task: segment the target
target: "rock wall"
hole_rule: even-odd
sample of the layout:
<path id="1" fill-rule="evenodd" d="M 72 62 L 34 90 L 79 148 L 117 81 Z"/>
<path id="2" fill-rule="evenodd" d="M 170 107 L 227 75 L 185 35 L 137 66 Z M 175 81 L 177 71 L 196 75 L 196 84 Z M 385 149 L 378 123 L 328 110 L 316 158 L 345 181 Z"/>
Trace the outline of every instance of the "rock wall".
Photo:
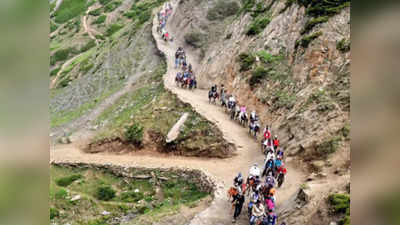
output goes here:
<path id="1" fill-rule="evenodd" d="M 214 179 L 201 170 L 196 170 L 185 168 L 154 168 L 134 167 L 130 167 L 120 166 L 108 164 L 91 164 L 81 163 L 59 162 L 52 162 L 51 164 L 57 166 L 75 168 L 87 168 L 105 171 L 109 172 L 114 175 L 124 177 L 139 179 L 152 179 L 154 183 L 160 182 L 168 180 L 170 178 L 179 177 L 184 179 L 194 184 L 202 191 L 209 193 L 214 197 L 214 192 L 216 191 L 217 185 Z"/>

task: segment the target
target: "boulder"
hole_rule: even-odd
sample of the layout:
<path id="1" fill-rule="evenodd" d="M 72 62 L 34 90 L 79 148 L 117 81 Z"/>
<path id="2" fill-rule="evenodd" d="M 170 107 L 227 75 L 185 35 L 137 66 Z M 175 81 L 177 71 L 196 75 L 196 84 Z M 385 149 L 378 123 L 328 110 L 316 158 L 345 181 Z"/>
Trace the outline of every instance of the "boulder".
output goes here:
<path id="1" fill-rule="evenodd" d="M 311 165 L 314 170 L 319 172 L 322 171 L 323 168 L 325 164 L 325 162 L 320 160 L 316 160 L 318 161 L 313 161 L 311 164 Z"/>
<path id="2" fill-rule="evenodd" d="M 59 140 L 60 143 L 63 144 L 70 144 L 71 142 L 70 138 L 68 137 L 61 137 Z"/>
<path id="3" fill-rule="evenodd" d="M 81 197 L 80 195 L 75 195 L 77 196 L 73 196 L 70 201 L 73 201 L 71 202 L 76 201 L 82 198 Z"/>

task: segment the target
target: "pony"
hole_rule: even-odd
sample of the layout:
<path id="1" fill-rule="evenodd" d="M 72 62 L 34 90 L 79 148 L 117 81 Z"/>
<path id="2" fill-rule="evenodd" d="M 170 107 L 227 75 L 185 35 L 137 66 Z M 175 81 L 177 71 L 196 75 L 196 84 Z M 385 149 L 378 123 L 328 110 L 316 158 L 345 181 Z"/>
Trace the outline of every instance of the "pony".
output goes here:
<path id="1" fill-rule="evenodd" d="M 216 99 L 220 98 L 219 97 L 218 93 L 216 92 L 212 92 L 211 89 L 208 93 L 209 103 L 214 102 L 212 103 L 216 104 Z"/>

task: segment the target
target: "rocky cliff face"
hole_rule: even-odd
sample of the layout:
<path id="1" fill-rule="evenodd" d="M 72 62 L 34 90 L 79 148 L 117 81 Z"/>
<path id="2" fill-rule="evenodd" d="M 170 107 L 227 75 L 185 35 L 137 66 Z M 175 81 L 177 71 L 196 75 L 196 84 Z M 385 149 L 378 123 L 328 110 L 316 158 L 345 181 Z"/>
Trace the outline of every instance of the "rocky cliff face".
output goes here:
<path id="1" fill-rule="evenodd" d="M 301 219 L 287 218 L 294 224 L 303 224 L 314 220 L 322 207 L 326 210 L 326 199 L 329 192 L 342 192 L 349 182 L 350 164 L 350 91 L 350 9 L 348 1 L 335 1 L 338 5 L 315 5 L 309 1 L 261 0 L 225 1 L 211 0 L 207 1 L 181 0 L 176 17 L 173 22 L 176 29 L 174 35 L 185 40 L 185 48 L 189 48 L 197 53 L 195 67 L 201 88 L 208 88 L 213 84 L 224 84 L 229 94 L 234 94 L 241 105 L 246 105 L 249 110 L 256 110 L 260 117 L 263 125 L 271 125 L 274 132 L 278 136 L 287 155 L 293 156 L 300 166 L 325 177 L 321 180 L 315 178 L 309 191 L 311 204 L 296 213 L 297 217 L 301 214 Z M 235 8 L 231 13 L 226 10 Z"/>
<path id="2" fill-rule="evenodd" d="M 199 82 L 201 86 L 207 88 L 215 83 L 225 85 L 229 93 L 233 93 L 239 100 L 239 104 L 245 104 L 250 109 L 256 109 L 261 116 L 264 124 L 271 124 L 289 154 L 303 153 L 307 155 L 304 159 L 310 160 L 320 158 L 332 152 L 343 151 L 349 152 L 348 140 L 349 122 L 350 53 L 347 48 L 350 35 L 350 9 L 345 4 L 338 7 L 336 13 L 320 17 L 309 15 L 310 8 L 294 1 L 277 1 L 279 0 L 230 2 L 223 4 L 218 1 L 190 1 L 180 1 L 179 15 L 174 22 L 180 32 L 174 35 L 184 37 L 188 46 L 198 52 Z M 216 8 L 232 8 L 235 3 L 239 6 L 235 13 L 222 19 L 215 19 L 208 14 Z M 260 28 L 257 34 L 250 34 L 249 30 L 255 27 L 264 17 L 267 24 L 264 28 Z M 196 34 L 199 38 L 192 40 L 189 34 Z"/>

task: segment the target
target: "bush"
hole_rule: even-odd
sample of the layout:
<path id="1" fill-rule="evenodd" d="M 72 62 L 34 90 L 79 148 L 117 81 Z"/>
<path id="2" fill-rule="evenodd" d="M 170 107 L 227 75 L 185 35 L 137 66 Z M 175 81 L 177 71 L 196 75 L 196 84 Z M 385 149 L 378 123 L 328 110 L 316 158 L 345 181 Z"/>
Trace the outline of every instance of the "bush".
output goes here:
<path id="1" fill-rule="evenodd" d="M 301 34 L 303 34 L 307 33 L 315 26 L 320 23 L 324 23 L 328 21 L 329 17 L 327 16 L 321 16 L 323 17 L 314 18 L 310 19 L 306 24 L 304 28 L 302 29 Z"/>
<path id="2" fill-rule="evenodd" d="M 285 58 L 281 55 L 277 55 L 275 56 L 271 54 L 264 50 L 261 50 L 256 53 L 256 54 L 260 59 L 262 61 L 265 63 L 272 63 L 276 61 L 278 61 L 283 59 Z"/>
<path id="3" fill-rule="evenodd" d="M 301 40 L 296 41 L 295 49 L 296 47 L 297 49 L 299 45 L 303 47 L 303 48 L 307 48 L 310 43 L 317 38 L 322 35 L 322 32 L 316 32 L 311 35 L 303 37 Z"/>
<path id="4" fill-rule="evenodd" d="M 233 1 L 231 1 L 219 0 L 216 4 L 215 6 L 208 10 L 207 15 L 207 19 L 211 21 L 216 20 L 221 20 L 229 16 L 233 15 L 239 10 L 239 6 L 237 2 Z"/>
<path id="5" fill-rule="evenodd" d="M 113 2 L 112 2 L 106 5 L 104 9 L 105 12 L 111 12 L 113 11 L 123 3 L 120 1 L 115 1 Z"/>
<path id="6" fill-rule="evenodd" d="M 55 22 L 60 24 L 64 23 L 73 18 L 85 12 L 87 8 L 86 1 L 87 0 L 64 0 L 61 4 L 59 8 L 55 13 Z"/>
<path id="7" fill-rule="evenodd" d="M 329 197 L 329 201 L 335 213 L 347 213 L 347 212 L 350 207 L 350 196 L 347 194 L 331 194 Z"/>
<path id="8" fill-rule="evenodd" d="M 105 37 L 104 36 L 100 34 L 96 34 L 95 37 L 96 39 L 105 40 Z"/>
<path id="9" fill-rule="evenodd" d="M 94 67 L 94 64 L 89 62 L 89 59 L 85 59 L 85 60 L 81 62 L 80 66 L 79 71 L 84 73 L 85 74 L 91 69 Z"/>
<path id="10" fill-rule="evenodd" d="M 88 14 L 92 16 L 98 16 L 102 13 L 101 12 L 103 9 L 101 6 L 100 8 L 90 11 Z"/>
<path id="11" fill-rule="evenodd" d="M 136 123 L 132 124 L 134 125 L 128 126 L 126 127 L 125 134 L 125 138 L 127 141 L 139 146 L 142 144 L 143 136 L 143 127 Z"/>
<path id="12" fill-rule="evenodd" d="M 52 219 L 59 216 L 59 211 L 57 209 L 50 207 L 50 219 Z"/>
<path id="13" fill-rule="evenodd" d="M 317 152 L 320 156 L 325 157 L 332 153 L 336 152 L 336 151 L 339 146 L 340 140 L 341 142 L 341 137 L 337 136 L 335 136 L 317 146 Z"/>
<path id="14" fill-rule="evenodd" d="M 50 73 L 50 77 L 55 76 L 60 70 L 60 68 L 55 68 L 57 69 L 53 69 Z"/>
<path id="15" fill-rule="evenodd" d="M 342 41 L 337 42 L 336 48 L 338 48 L 336 49 L 342 52 L 346 52 L 350 51 L 350 41 L 346 41 L 345 39 L 340 40 Z"/>
<path id="16" fill-rule="evenodd" d="M 117 32 L 118 31 L 123 28 L 123 25 L 119 24 L 113 24 L 107 29 L 106 34 L 106 36 L 110 36 Z"/>
<path id="17" fill-rule="evenodd" d="M 151 17 L 151 11 L 149 10 L 147 10 L 143 12 L 138 15 L 138 24 L 143 24 L 148 21 Z"/>
<path id="18" fill-rule="evenodd" d="M 66 49 L 61 49 L 55 52 L 54 54 L 54 58 L 55 62 L 59 61 L 63 61 L 67 59 L 68 59 L 69 56 L 72 51 L 71 47 Z"/>
<path id="19" fill-rule="evenodd" d="M 57 30 L 58 27 L 54 22 L 50 21 L 50 31 L 51 33 Z"/>
<path id="20" fill-rule="evenodd" d="M 87 42 L 80 50 L 80 52 L 85 52 L 92 48 L 96 46 L 96 42 L 93 40 L 91 40 Z"/>
<path id="21" fill-rule="evenodd" d="M 62 88 L 67 87 L 72 80 L 70 80 L 72 79 L 68 77 L 64 79 L 57 85 L 57 88 Z M 64 70 L 63 74 L 65 72 Z"/>
<path id="22" fill-rule="evenodd" d="M 266 26 L 270 23 L 270 18 L 263 16 L 258 16 L 250 25 L 250 26 L 246 33 L 249 36 L 258 34 L 264 30 Z"/>
<path id="23" fill-rule="evenodd" d="M 58 190 L 55 194 L 55 198 L 58 199 L 64 199 L 66 198 L 68 194 L 66 190 L 62 188 Z"/>
<path id="24" fill-rule="evenodd" d="M 240 63 L 240 71 L 248 71 L 251 67 L 253 63 L 254 63 L 256 58 L 255 57 L 253 54 L 245 53 L 241 53 L 238 58 Z"/>
<path id="25" fill-rule="evenodd" d="M 105 5 L 112 1 L 113 0 L 99 0 L 99 2 L 103 5 Z"/>
<path id="26" fill-rule="evenodd" d="M 294 95 L 292 95 L 286 91 L 280 90 L 279 90 L 274 93 L 274 102 L 273 100 L 274 105 L 274 109 L 285 108 L 289 110 L 294 106 L 296 100 L 296 96 Z"/>
<path id="27" fill-rule="evenodd" d="M 203 46 L 205 40 L 205 35 L 199 32 L 193 32 L 189 33 L 186 33 L 184 36 L 185 42 L 190 45 L 194 47 L 195 48 L 199 48 Z"/>
<path id="28" fill-rule="evenodd" d="M 83 177 L 79 174 L 75 174 L 73 175 L 57 179 L 56 182 L 56 183 L 58 186 L 62 186 L 65 187 L 69 185 L 76 180 L 80 179 L 81 178 Z"/>
<path id="29" fill-rule="evenodd" d="M 249 80 L 249 84 L 252 88 L 258 83 L 260 83 L 260 81 L 267 77 L 269 71 L 265 68 L 260 66 L 261 67 L 258 67 L 254 70 L 250 79 Z"/>
<path id="30" fill-rule="evenodd" d="M 139 192 L 137 193 L 133 191 L 129 191 L 127 192 L 123 192 L 121 195 L 121 200 L 125 202 L 137 202 L 143 199 L 144 197 L 143 193 Z"/>
<path id="31" fill-rule="evenodd" d="M 103 15 L 99 16 L 95 21 L 94 20 L 92 24 L 100 24 L 104 23 L 107 17 L 106 15 Z"/>
<path id="32" fill-rule="evenodd" d="M 108 201 L 114 198 L 116 192 L 109 186 L 101 186 L 97 188 L 96 193 L 96 198 L 100 200 L 107 201 Z"/>

